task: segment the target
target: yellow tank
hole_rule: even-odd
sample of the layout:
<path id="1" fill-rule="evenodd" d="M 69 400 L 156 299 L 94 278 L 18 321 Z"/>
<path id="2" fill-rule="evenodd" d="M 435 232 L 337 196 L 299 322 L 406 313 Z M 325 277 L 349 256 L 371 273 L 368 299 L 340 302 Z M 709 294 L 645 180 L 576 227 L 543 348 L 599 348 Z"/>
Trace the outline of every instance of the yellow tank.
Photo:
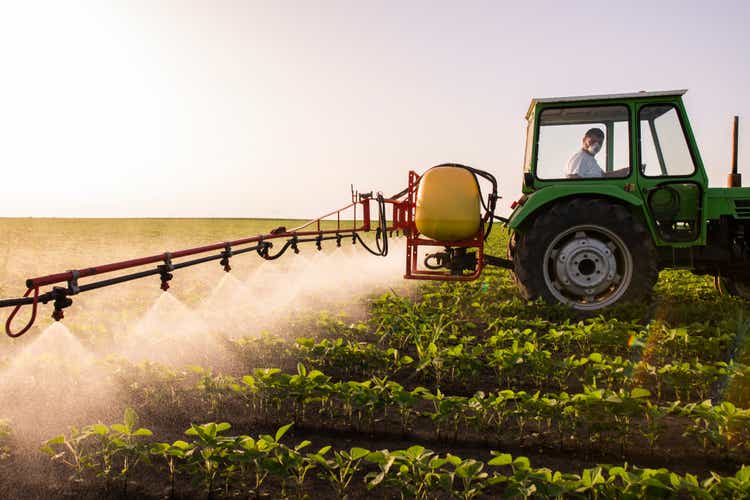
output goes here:
<path id="1" fill-rule="evenodd" d="M 421 177 L 417 193 L 415 222 L 418 231 L 425 236 L 438 241 L 453 241 L 462 240 L 474 237 L 478 233 L 480 226 L 480 194 L 477 182 L 473 174 L 464 168 L 452 166 L 438 166 L 430 169 Z"/>

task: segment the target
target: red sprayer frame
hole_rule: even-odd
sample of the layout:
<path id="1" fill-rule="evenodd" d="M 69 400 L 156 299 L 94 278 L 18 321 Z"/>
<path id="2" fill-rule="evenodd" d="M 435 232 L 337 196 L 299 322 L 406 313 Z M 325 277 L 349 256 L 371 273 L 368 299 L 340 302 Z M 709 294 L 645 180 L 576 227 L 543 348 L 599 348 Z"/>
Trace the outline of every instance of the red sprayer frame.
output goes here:
<path id="1" fill-rule="evenodd" d="M 421 237 L 416 228 L 415 216 L 419 175 L 410 170 L 408 188 L 390 199 L 379 195 L 352 193 L 352 203 L 290 230 L 280 227 L 261 235 L 107 264 L 26 279 L 26 293 L 20 298 L 0 300 L 0 307 L 14 307 L 5 324 L 6 335 L 17 338 L 28 331 L 35 321 L 38 303 L 54 302 L 53 319 L 63 319 L 63 309 L 73 304 L 70 296 L 87 291 L 154 275 L 160 275 L 162 290 L 167 290 L 174 270 L 218 259 L 225 271 L 230 272 L 229 258 L 239 254 L 254 251 L 265 260 L 275 260 L 291 247 L 298 254 L 298 243 L 315 242 L 319 251 L 324 240 L 335 240 L 339 247 L 343 238 L 351 238 L 352 243 L 360 242 L 371 254 L 387 255 L 387 234 L 402 231 L 407 237 L 406 271 L 404 277 L 410 279 L 453 281 L 471 281 L 479 276 L 488 258 L 484 254 L 484 229 L 488 216 L 482 219 L 480 230 L 474 238 L 464 241 L 442 242 Z M 418 248 L 429 246 L 461 249 L 477 248 L 475 271 L 465 276 L 462 271 L 456 272 L 418 269 Z M 379 214 L 376 236 L 377 251 L 370 249 L 358 233 L 372 231 L 370 210 L 372 201 L 377 202 Z M 79 284 L 79 279 L 140 267 L 155 263 L 159 264 L 154 268 L 84 284 Z M 31 317 L 23 329 L 14 333 L 11 329 L 12 320 L 23 305 L 32 305 Z M 350 209 L 354 210 L 351 228 L 343 228 L 341 214 Z M 336 229 L 322 229 L 321 222 L 336 215 Z M 286 239 L 284 245 L 272 256 L 269 251 L 273 246 L 271 240 Z M 180 262 L 173 260 L 217 251 L 221 253 Z M 65 282 L 66 286 L 53 286 L 52 290 L 40 294 L 40 288 Z M 391 222 L 389 226 L 385 208 L 391 204 Z M 361 206 L 361 226 L 357 213 L 357 206 Z"/>
<path id="2" fill-rule="evenodd" d="M 471 281 L 479 278 L 484 266 L 484 220 L 474 238 L 467 240 L 446 242 L 429 239 L 421 236 L 415 225 L 417 190 L 421 176 L 410 170 L 407 199 L 405 204 L 407 218 L 405 226 L 409 228 L 407 235 L 406 264 L 406 272 L 404 276 L 407 279 L 413 279 L 443 281 Z M 418 251 L 419 247 L 477 248 L 477 263 L 475 272 L 468 275 L 457 275 L 444 271 L 420 269 L 418 265 L 419 258 Z"/>

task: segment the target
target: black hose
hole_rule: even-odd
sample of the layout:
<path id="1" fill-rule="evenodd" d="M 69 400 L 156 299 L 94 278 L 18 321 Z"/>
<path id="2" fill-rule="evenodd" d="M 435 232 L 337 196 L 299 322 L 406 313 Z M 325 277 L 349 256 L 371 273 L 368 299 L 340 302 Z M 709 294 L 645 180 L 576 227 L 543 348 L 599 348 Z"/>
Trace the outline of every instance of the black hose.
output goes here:
<path id="1" fill-rule="evenodd" d="M 286 241 L 284 245 L 276 254 L 272 255 L 268 255 L 268 249 L 271 245 L 269 244 L 257 249 L 259 255 L 266 260 L 273 260 L 277 259 L 282 256 L 291 245 L 293 240 L 291 239 Z"/>
<path id="2" fill-rule="evenodd" d="M 488 196 L 486 205 L 479 186 L 480 195 L 480 201 L 485 212 L 484 222 L 487 224 L 487 228 L 485 232 L 484 240 L 486 241 L 491 232 L 493 222 L 496 217 L 494 214 L 498 198 L 497 193 L 497 180 L 491 173 L 472 168 L 467 166 L 466 168 L 476 176 L 482 177 L 492 184 L 492 191 Z"/>
<path id="3" fill-rule="evenodd" d="M 396 199 L 400 198 L 409 192 L 409 187 L 408 187 L 406 188 L 400 192 L 390 197 L 390 199 L 396 200 Z"/>
<path id="4" fill-rule="evenodd" d="M 356 238 L 365 249 L 372 254 L 378 256 L 387 256 L 388 252 L 388 238 L 387 229 L 386 206 L 382 193 L 378 193 L 377 197 L 378 205 L 378 223 L 379 225 L 376 231 L 376 244 L 377 250 L 374 250 L 367 245 L 359 235 L 358 233 L 354 233 Z"/>

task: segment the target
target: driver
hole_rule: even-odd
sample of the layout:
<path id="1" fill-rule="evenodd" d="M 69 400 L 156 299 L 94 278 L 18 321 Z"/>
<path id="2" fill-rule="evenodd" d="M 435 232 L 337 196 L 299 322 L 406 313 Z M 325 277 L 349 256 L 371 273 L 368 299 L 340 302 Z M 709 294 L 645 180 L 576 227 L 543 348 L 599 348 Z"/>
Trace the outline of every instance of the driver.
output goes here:
<path id="1" fill-rule="evenodd" d="M 601 149 L 605 136 L 604 132 L 598 128 L 591 128 L 585 134 L 582 140 L 582 148 L 569 158 L 566 168 L 566 172 L 567 177 L 602 177 L 606 175 L 594 157 Z"/>

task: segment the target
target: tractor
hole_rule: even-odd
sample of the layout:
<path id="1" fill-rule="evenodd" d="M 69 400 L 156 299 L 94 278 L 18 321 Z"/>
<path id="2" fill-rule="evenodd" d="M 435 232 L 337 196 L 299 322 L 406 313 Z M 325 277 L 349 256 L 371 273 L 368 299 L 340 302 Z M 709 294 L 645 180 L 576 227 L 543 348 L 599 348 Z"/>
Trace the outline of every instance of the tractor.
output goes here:
<path id="1" fill-rule="evenodd" d="M 507 224 L 512 231 L 508 252 L 515 282 L 524 298 L 564 303 L 583 311 L 597 310 L 621 301 L 641 299 L 649 295 L 661 269 L 676 268 L 714 277 L 719 292 L 750 299 L 750 248 L 745 236 L 750 229 L 750 188 L 742 188 L 737 168 L 738 117 L 734 119 L 732 169 L 726 188 L 708 187 L 708 180 L 683 102 L 684 90 L 624 94 L 532 99 L 526 118 L 528 122 L 524 163 L 523 194 L 515 203 Z M 571 149 L 590 127 L 600 127 L 605 133 L 601 177 L 566 176 L 565 163 Z"/>
<path id="2" fill-rule="evenodd" d="M 486 264 L 509 268 L 523 298 L 564 304 L 587 314 L 619 302 L 643 299 L 650 294 L 661 269 L 678 268 L 713 277 L 718 291 L 750 300 L 750 248 L 745 235 L 750 232 L 750 188 L 742 188 L 737 166 L 738 116 L 734 120 L 732 166 L 727 188 L 710 188 L 682 99 L 685 90 L 590 96 L 532 99 L 528 112 L 522 195 L 513 205 L 509 219 L 494 214 L 497 202 L 497 181 L 491 173 L 453 162 L 436 166 L 421 174 L 409 171 L 407 188 L 391 197 L 353 191 L 350 204 L 292 229 L 280 227 L 256 236 L 27 279 L 24 297 L 0 300 L 0 307 L 14 307 L 6 322 L 6 334 L 19 337 L 33 325 L 39 304 L 54 303 L 53 318 L 59 321 L 77 293 L 156 275 L 166 292 L 175 270 L 216 260 L 229 273 L 231 257 L 251 251 L 266 260 L 276 260 L 289 249 L 299 253 L 298 244 L 314 243 L 319 251 L 327 241 L 358 243 L 378 257 L 388 254 L 388 236 L 401 232 L 406 238 L 405 279 L 466 281 L 477 280 Z M 594 128 L 603 136 L 596 166 L 597 176 L 581 176 L 567 167 L 571 153 L 581 152 L 581 139 Z M 512 231 L 506 257 L 486 255 L 484 245 L 496 220 Z M 32 305 L 31 317 L 26 326 L 14 334 L 10 325 L 20 306 Z M 81 279 L 156 263 L 155 267 L 84 284 Z M 360 234 L 375 231 L 374 241 L 363 239 Z M 66 284 L 40 293 L 40 288 L 62 283 Z M 273 249 L 275 240 L 285 240 L 279 249 Z M 483 196 L 481 183 L 491 191 Z"/>

